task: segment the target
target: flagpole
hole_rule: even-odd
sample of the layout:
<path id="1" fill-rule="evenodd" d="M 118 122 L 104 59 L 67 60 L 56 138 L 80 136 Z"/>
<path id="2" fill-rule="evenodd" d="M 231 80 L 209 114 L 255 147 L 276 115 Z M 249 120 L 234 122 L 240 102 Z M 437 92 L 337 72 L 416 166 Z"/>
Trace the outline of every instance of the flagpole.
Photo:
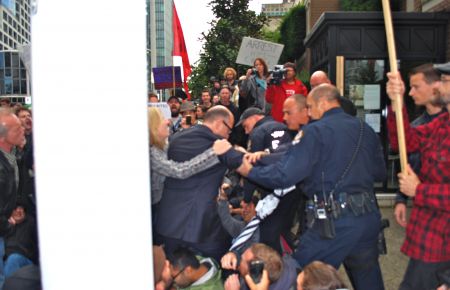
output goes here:
<path id="1" fill-rule="evenodd" d="M 397 60 L 396 53 L 392 20 L 390 5 L 389 0 L 382 0 L 384 18 L 386 33 L 387 43 L 389 55 L 390 69 L 391 72 L 398 72 Z M 394 97 L 396 99 L 393 105 L 395 108 L 396 121 L 398 140 L 399 152 L 401 168 L 402 173 L 406 173 L 407 164 L 407 160 L 406 145 L 404 128 L 403 124 L 402 103 L 402 96 L 398 95 Z"/>

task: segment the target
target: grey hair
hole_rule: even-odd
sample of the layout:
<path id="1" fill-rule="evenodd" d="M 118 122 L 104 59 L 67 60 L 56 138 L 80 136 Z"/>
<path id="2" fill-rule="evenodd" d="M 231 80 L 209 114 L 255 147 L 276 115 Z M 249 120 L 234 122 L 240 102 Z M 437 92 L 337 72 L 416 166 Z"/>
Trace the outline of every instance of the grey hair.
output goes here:
<path id="1" fill-rule="evenodd" d="M 212 122 L 218 119 L 221 119 L 230 120 L 230 119 L 232 115 L 230 111 L 225 107 L 220 105 L 216 106 L 215 106 L 209 109 L 204 116 L 204 122 Z"/>
<path id="2" fill-rule="evenodd" d="M 0 137 L 5 137 L 7 134 L 9 130 L 5 123 L 5 118 L 13 115 L 13 113 L 11 109 L 4 108 L 0 108 Z"/>

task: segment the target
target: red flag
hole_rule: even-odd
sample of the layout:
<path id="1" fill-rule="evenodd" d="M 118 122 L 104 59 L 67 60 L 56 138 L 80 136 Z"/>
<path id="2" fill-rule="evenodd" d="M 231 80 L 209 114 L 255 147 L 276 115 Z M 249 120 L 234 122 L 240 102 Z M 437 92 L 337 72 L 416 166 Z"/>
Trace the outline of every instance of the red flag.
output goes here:
<path id="1" fill-rule="evenodd" d="M 183 68 L 184 88 L 189 100 L 190 100 L 190 96 L 187 82 L 187 78 L 191 73 L 191 68 L 185 43 L 182 28 L 178 16 L 174 1 L 173 4 L 173 49 L 172 56 L 181 56 L 182 60 Z"/>

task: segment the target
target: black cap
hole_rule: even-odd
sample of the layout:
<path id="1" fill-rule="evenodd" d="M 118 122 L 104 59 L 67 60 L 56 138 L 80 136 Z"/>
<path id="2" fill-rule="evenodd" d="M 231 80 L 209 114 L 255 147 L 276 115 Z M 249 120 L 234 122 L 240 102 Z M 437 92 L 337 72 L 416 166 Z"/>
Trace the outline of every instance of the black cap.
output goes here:
<path id="1" fill-rule="evenodd" d="M 176 99 L 180 104 L 181 102 L 181 100 L 177 97 L 172 95 L 172 97 L 171 95 L 167 101 L 168 102 L 172 99 Z"/>
<path id="2" fill-rule="evenodd" d="M 251 107 L 247 109 L 242 113 L 242 114 L 240 118 L 238 124 L 237 122 L 236 127 L 240 125 L 248 118 L 255 115 L 264 115 L 264 112 L 260 109 L 256 107 Z"/>
<path id="3" fill-rule="evenodd" d="M 448 74 L 446 75 L 450 74 L 450 62 L 446 62 L 448 63 L 440 64 L 434 64 L 433 68 L 437 70 L 441 73 L 444 74 Z"/>

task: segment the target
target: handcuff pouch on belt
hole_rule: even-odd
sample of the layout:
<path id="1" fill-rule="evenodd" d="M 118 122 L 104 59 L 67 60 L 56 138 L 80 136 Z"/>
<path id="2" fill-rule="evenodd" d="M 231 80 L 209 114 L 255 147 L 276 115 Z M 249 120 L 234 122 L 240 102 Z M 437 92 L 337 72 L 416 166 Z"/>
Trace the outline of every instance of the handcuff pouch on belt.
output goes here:
<path id="1" fill-rule="evenodd" d="M 363 131 L 364 127 L 362 120 L 360 118 L 360 130 L 359 139 L 352 157 L 349 162 L 341 176 L 336 183 L 334 187 L 328 195 L 325 192 L 324 187 L 322 190 L 323 200 L 319 202 L 316 194 L 315 194 L 311 205 L 311 200 L 307 205 L 308 210 L 313 210 L 313 223 L 315 223 L 319 229 L 320 236 L 324 239 L 334 239 L 336 235 L 334 220 L 340 217 L 341 213 L 341 209 L 338 202 L 334 200 L 334 195 L 335 191 L 341 183 L 351 167 L 355 159 L 360 148 L 363 135 Z M 322 172 L 322 187 L 324 183 L 324 172 Z M 357 207 L 356 205 L 354 210 L 352 207 L 354 214 Z M 313 226 L 310 222 L 308 226 Z M 363 196 L 362 200 L 365 200 Z M 358 214 L 361 215 L 362 213 Z"/>

